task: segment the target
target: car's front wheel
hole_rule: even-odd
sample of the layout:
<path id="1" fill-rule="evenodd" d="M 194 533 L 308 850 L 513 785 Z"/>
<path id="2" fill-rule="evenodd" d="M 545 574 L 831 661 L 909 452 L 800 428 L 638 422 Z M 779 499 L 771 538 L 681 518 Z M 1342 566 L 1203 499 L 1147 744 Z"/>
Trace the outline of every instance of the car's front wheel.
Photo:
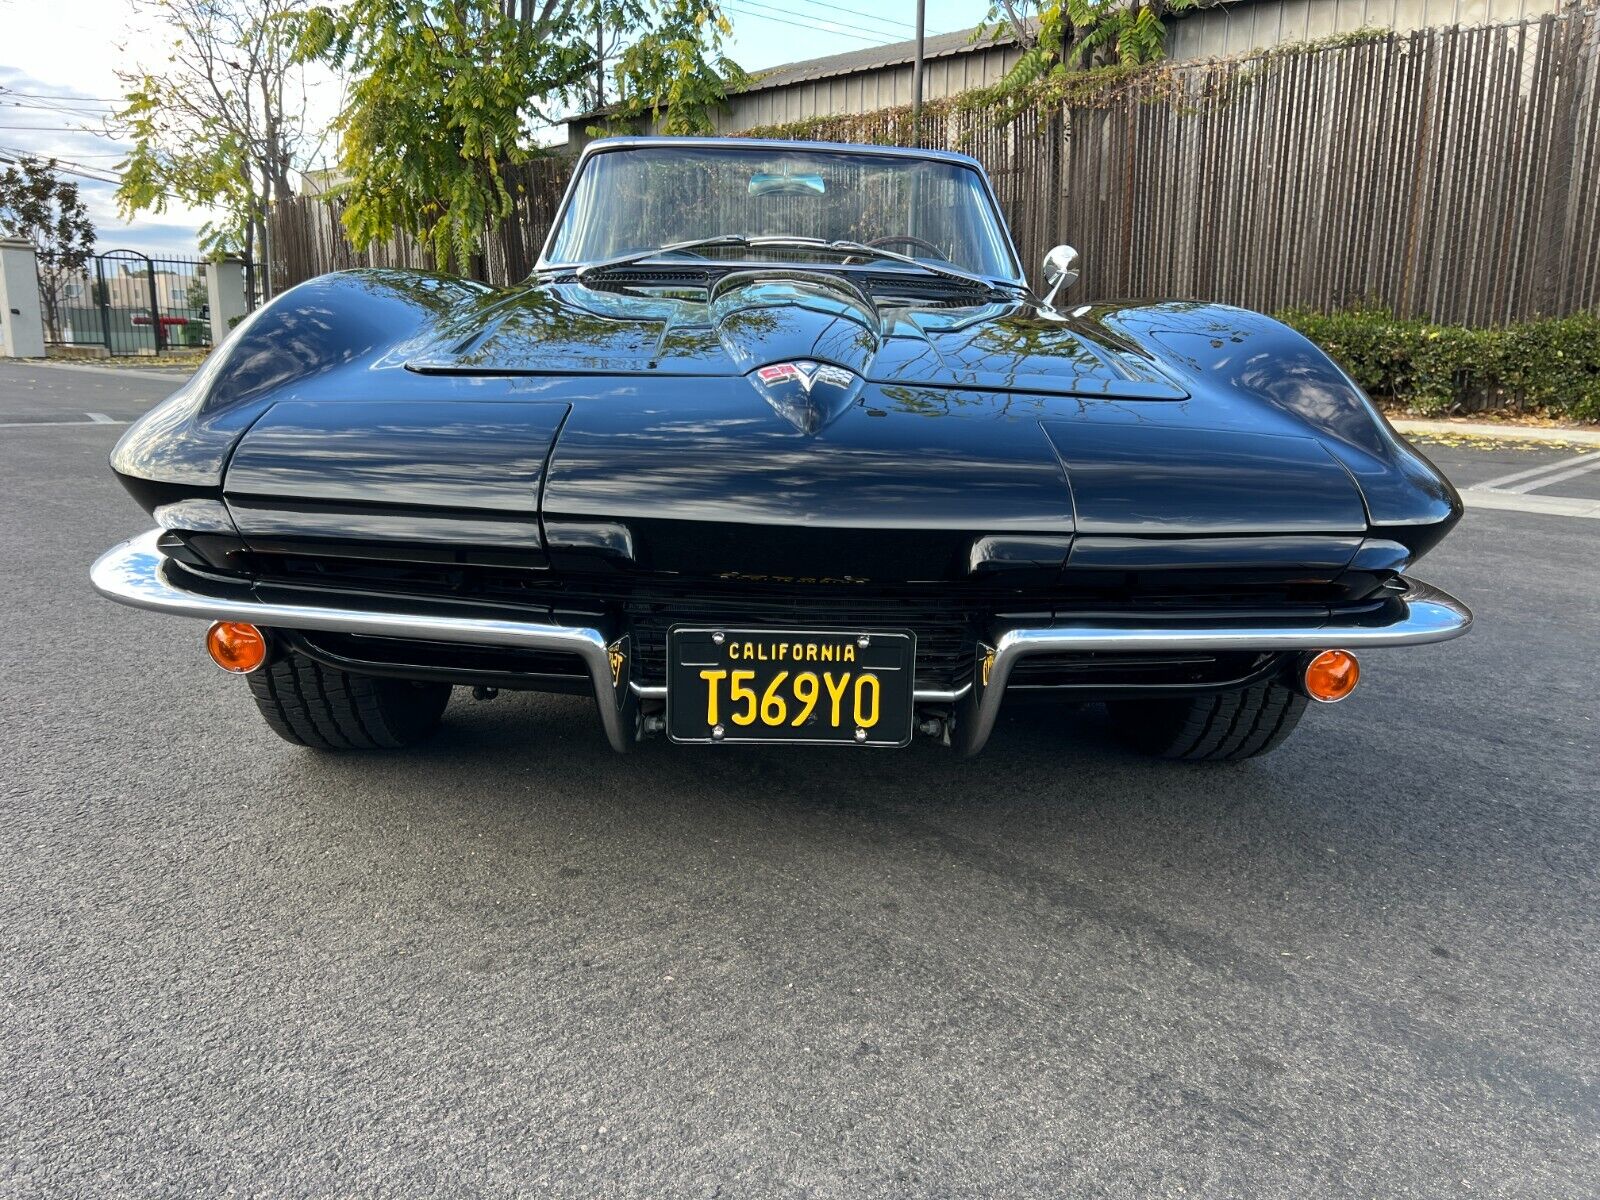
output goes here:
<path id="1" fill-rule="evenodd" d="M 272 661 L 246 677 L 259 710 L 270 727 L 288 742 L 319 750 L 399 749 L 420 741 L 436 729 L 452 689 L 445 683 L 412 681 L 356 675 L 334 669 L 293 651 L 282 652 Z"/>
<path id="2" fill-rule="evenodd" d="M 1277 681 L 1266 681 L 1237 690 L 1184 698 L 1112 701 L 1106 704 L 1119 737 L 1136 750 L 1164 758 L 1197 762 L 1234 762 L 1264 754 L 1278 746 L 1295 728 L 1307 704 L 1306 696 Z"/>

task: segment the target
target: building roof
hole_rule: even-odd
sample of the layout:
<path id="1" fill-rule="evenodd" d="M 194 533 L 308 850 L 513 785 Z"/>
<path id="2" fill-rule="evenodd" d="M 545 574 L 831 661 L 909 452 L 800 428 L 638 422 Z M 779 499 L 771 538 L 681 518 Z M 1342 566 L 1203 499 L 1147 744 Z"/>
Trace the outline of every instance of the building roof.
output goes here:
<path id="1" fill-rule="evenodd" d="M 743 91 L 748 93 L 826 78 L 909 64 L 915 60 L 915 39 L 780 65 L 764 71 L 752 72 L 752 80 Z M 981 50 L 992 46 L 1013 44 L 1016 39 L 1003 23 L 998 30 L 990 30 L 979 40 L 974 40 L 977 29 L 967 29 L 924 38 L 924 60 L 928 60 Z"/>
<path id="2" fill-rule="evenodd" d="M 913 64 L 915 57 L 915 38 L 893 43 L 780 65 L 752 73 L 745 87 L 729 95 L 744 95 L 821 79 Z M 991 47 L 1013 45 L 1016 40 L 1009 28 L 1002 22 L 975 41 L 976 27 L 928 37 L 924 39 L 924 61 L 980 51 Z M 568 125 L 589 121 L 613 111 L 614 105 L 601 110 L 584 112 L 565 119 Z"/>
<path id="3" fill-rule="evenodd" d="M 928 159 L 960 164 L 983 171 L 983 166 L 976 158 L 956 151 L 929 148 L 876 145 L 861 143 L 843 143 L 805 139 L 785 139 L 690 135 L 624 135 L 600 138 L 590 142 L 583 150 L 583 159 L 598 153 L 636 147 L 669 147 L 675 149 L 690 147 L 793 150 L 811 153 L 832 153 Z"/>

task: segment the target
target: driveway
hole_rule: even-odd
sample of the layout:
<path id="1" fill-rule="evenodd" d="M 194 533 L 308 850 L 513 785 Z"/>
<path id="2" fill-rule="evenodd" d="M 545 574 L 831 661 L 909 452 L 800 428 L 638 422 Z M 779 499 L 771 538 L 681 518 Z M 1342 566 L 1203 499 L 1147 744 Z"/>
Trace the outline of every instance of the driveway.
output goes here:
<path id="1" fill-rule="evenodd" d="M 690 750 L 656 743 L 614 756 L 586 700 L 508 695 L 477 705 L 458 691 L 439 737 L 403 757 L 318 757 L 278 742 L 258 719 L 242 686 L 205 662 L 196 625 L 116 607 L 90 594 L 85 570 L 97 551 L 147 525 L 104 464 L 121 426 L 175 381 L 0 365 L 0 541 L 8 555 L 0 602 L 0 1195 L 1120 1196 L 1575 1196 L 1600 1194 L 1600 787 L 1596 768 L 1600 521 L 1478 507 L 1418 574 L 1464 597 L 1479 616 L 1471 636 L 1442 646 L 1370 654 L 1364 687 L 1350 702 L 1313 713 L 1279 753 L 1233 769 L 1154 764 L 1113 749 L 1099 711 L 1011 706 L 983 757 L 967 763 L 927 744 L 897 753 Z M 1577 451 L 1440 448 L 1438 460 L 1465 482 L 1491 480 Z"/>

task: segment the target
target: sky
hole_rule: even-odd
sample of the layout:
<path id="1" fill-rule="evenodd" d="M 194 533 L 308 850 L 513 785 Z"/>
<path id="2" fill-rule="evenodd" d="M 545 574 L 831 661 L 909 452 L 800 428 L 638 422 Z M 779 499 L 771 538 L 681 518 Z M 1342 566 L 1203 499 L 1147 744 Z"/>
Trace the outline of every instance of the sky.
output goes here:
<path id="1" fill-rule="evenodd" d="M 127 148 L 104 134 L 104 122 L 121 90 L 116 73 L 137 67 L 160 68 L 168 53 L 165 31 L 130 0 L 76 0 L 71 4 L 41 0 L 0 0 L 0 161 L 23 153 L 57 158 L 82 174 L 76 178 L 98 231 L 98 250 L 129 248 L 156 255 L 197 255 L 197 231 L 211 214 L 173 202 L 164 213 L 142 213 L 125 223 L 115 210 L 115 166 Z M 746 70 L 757 71 L 789 62 L 904 40 L 915 35 L 915 0 L 725 0 L 724 7 L 735 28 L 729 55 Z M 971 27 L 985 17 L 990 0 L 926 0 L 929 35 Z M 337 110 L 343 81 L 323 72 L 309 81 L 309 108 L 315 119 L 325 123 Z"/>

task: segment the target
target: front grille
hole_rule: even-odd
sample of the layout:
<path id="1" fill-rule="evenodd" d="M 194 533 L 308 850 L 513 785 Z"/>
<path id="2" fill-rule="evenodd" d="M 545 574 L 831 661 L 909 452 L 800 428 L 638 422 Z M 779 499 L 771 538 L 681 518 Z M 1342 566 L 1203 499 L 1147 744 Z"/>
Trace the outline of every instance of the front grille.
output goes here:
<path id="1" fill-rule="evenodd" d="M 1317 611 L 1331 599 L 1329 587 L 1271 583 L 1241 585 L 1225 592 L 1179 584 L 1130 590 L 1074 584 L 1045 589 L 1004 586 L 973 580 L 919 583 L 859 583 L 615 574 L 557 575 L 547 570 L 447 561 L 398 561 L 384 556 L 283 550 L 251 553 L 242 565 L 258 582 L 311 590 L 323 596 L 360 594 L 424 598 L 442 604 L 468 604 L 526 617 L 633 632 L 633 679 L 643 685 L 665 684 L 667 633 L 673 625 L 807 631 L 913 632 L 917 641 L 916 685 L 925 690 L 956 690 L 972 679 L 980 633 L 996 624 L 1039 625 L 1068 614 L 1137 612 L 1147 617 L 1204 611 L 1281 616 L 1295 609 Z M 1044 659 L 1022 668 L 1013 682 L 1041 687 L 1114 682 L 1132 684 L 1161 677 L 1211 679 L 1239 666 L 1218 656 L 1202 662 L 1132 660 L 1112 665 L 1102 660 Z"/>
<path id="2" fill-rule="evenodd" d="M 1280 656 L 1271 652 L 1244 651 L 1126 652 L 1091 651 L 1087 652 L 1061 652 L 1031 656 L 1017 661 L 1007 682 L 1010 687 L 1058 689 L 1062 688 L 1101 689 L 1186 686 L 1199 687 L 1218 686 L 1251 678 L 1272 665 Z"/>
<path id="3" fill-rule="evenodd" d="M 474 601 L 570 620 L 602 619 L 608 626 L 629 628 L 634 635 L 633 678 L 644 686 L 665 684 L 667 632 L 675 625 L 794 630 L 911 631 L 917 639 L 917 686 L 926 689 L 955 689 L 972 677 L 977 631 L 999 611 L 1015 608 L 1021 595 L 1014 590 L 953 584 L 871 586 L 837 583 L 806 584 L 718 579 L 685 580 L 620 576 L 553 576 L 545 571 L 506 570 L 459 564 L 401 563 L 322 555 L 257 553 L 249 564 L 259 580 L 340 592 L 380 592 Z"/>

